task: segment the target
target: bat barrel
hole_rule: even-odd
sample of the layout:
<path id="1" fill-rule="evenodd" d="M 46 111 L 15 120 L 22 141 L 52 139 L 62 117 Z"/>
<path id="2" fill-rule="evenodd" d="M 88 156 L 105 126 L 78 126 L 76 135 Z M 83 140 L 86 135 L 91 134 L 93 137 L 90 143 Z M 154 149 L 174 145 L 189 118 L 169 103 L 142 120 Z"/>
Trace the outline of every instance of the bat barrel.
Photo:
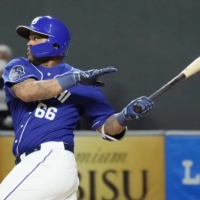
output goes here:
<path id="1" fill-rule="evenodd" d="M 151 95 L 148 97 L 152 100 L 155 100 L 160 96 L 171 88 L 178 83 L 184 79 L 185 79 L 191 76 L 200 71 L 200 57 L 199 57 L 195 60 L 186 68 L 177 76 L 168 83 L 155 92 Z M 142 111 L 142 109 L 139 104 L 138 106 L 137 104 L 133 106 L 133 110 L 137 113 L 141 113 Z"/>

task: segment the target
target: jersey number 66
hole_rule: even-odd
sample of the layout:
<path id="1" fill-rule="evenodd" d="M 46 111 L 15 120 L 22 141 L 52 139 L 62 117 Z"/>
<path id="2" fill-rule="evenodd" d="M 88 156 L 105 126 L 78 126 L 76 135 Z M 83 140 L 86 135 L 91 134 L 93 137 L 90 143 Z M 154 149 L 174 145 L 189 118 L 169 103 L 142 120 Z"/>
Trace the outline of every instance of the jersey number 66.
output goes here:
<path id="1" fill-rule="evenodd" d="M 43 103 L 39 103 L 37 107 L 35 112 L 35 116 L 39 118 L 45 118 L 49 120 L 53 120 L 55 117 L 56 116 L 55 113 L 57 113 L 57 108 L 53 107 L 47 107 L 47 105 Z"/>

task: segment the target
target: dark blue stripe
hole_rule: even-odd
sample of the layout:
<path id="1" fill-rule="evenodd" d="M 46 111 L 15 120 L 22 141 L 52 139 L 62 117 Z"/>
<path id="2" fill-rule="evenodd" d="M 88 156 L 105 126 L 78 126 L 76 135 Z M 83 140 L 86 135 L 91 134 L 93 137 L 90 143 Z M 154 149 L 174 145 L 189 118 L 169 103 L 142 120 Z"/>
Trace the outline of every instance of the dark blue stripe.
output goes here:
<path id="1" fill-rule="evenodd" d="M 29 175 L 35 171 L 39 166 L 39 165 L 45 161 L 47 157 L 51 154 L 53 150 L 51 150 L 47 156 L 45 156 L 44 160 L 42 162 L 38 163 L 36 167 L 21 181 L 12 191 L 8 194 L 4 200 L 5 200 L 18 188 L 21 183 L 22 185 L 22 181 L 23 182 L 27 179 Z"/>

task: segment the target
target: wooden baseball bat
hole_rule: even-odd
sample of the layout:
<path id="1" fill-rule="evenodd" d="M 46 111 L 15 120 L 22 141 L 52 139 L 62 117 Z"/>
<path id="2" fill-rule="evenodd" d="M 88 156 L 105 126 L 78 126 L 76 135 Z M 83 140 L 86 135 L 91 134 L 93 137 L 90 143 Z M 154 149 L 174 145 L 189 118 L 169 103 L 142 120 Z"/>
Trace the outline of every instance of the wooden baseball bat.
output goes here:
<path id="1" fill-rule="evenodd" d="M 152 100 L 155 100 L 163 94 L 173 87 L 178 83 L 185 79 L 186 79 L 200 71 L 200 57 L 199 57 L 196 59 L 188 66 L 179 74 L 174 78 L 155 92 L 148 97 Z M 135 112 L 140 113 L 141 111 L 141 107 L 138 105 L 134 105 L 133 109 L 134 109 Z"/>

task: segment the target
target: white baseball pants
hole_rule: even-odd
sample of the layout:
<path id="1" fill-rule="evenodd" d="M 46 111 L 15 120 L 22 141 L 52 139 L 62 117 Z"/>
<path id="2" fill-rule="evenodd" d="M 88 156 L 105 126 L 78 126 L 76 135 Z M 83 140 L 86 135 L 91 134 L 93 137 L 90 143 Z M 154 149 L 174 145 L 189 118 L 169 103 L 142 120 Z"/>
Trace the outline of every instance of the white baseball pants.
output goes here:
<path id="1" fill-rule="evenodd" d="M 75 158 L 73 153 L 64 149 L 63 142 L 46 142 L 41 145 L 41 149 L 26 156 L 24 154 L 20 157 L 22 161 L 16 165 L 3 181 L 0 185 L 0 199 L 3 200 L 68 200 L 76 200 L 76 192 L 78 188 L 79 182 L 76 163 Z"/>

